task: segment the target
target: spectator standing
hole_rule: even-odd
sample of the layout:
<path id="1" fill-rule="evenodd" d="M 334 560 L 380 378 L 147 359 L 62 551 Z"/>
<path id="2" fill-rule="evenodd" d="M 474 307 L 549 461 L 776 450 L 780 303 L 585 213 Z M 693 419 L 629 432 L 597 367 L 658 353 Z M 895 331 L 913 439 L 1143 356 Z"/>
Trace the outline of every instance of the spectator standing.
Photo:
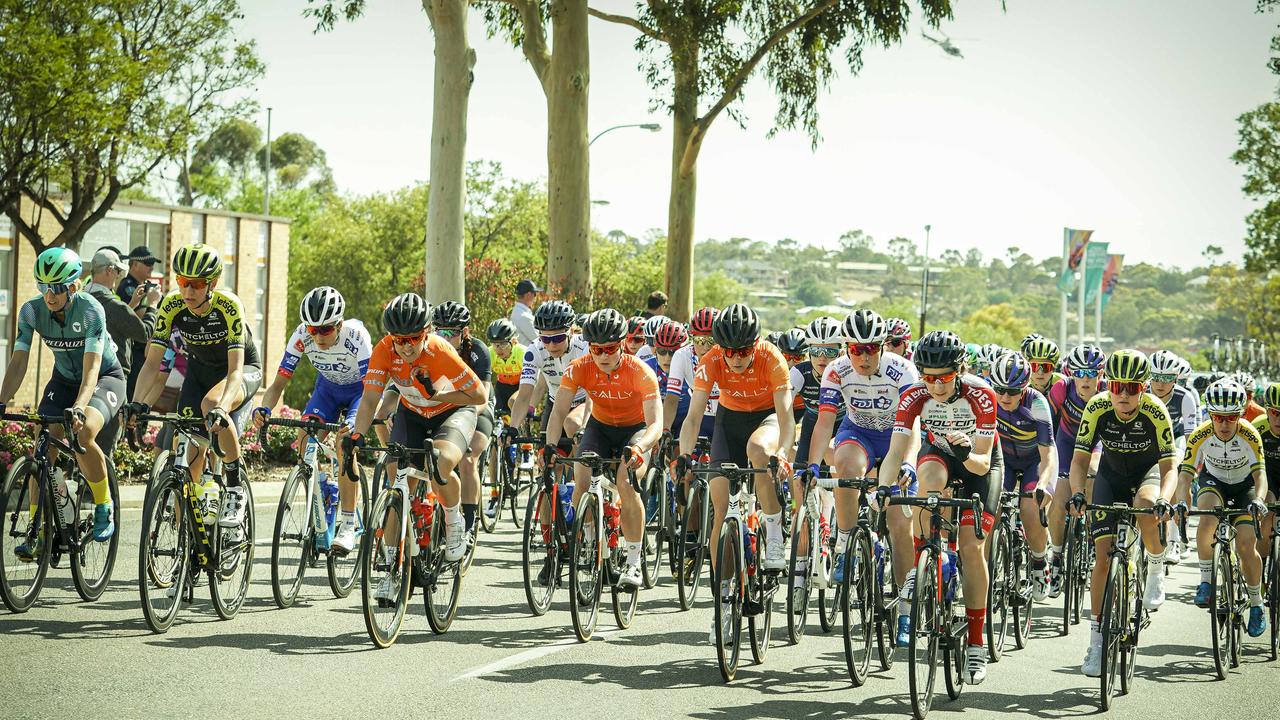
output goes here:
<path id="1" fill-rule="evenodd" d="M 639 314 L 646 319 L 660 315 L 666 315 L 667 311 L 668 298 L 667 294 L 661 291 L 655 291 L 648 296 L 646 303 L 646 309 Z"/>
<path id="2" fill-rule="evenodd" d="M 533 322 L 533 306 L 537 293 L 544 292 L 544 289 L 539 287 L 530 279 L 524 279 L 519 282 L 515 289 L 516 301 L 511 312 L 510 319 L 516 328 L 520 343 L 528 347 L 539 337 Z"/>
<path id="3" fill-rule="evenodd" d="M 150 279 L 155 265 L 159 261 L 145 245 L 133 248 L 128 255 L 128 272 L 115 289 L 120 300 L 130 306 L 141 321 L 145 311 L 141 299 L 148 291 L 141 290 Z M 127 385 L 129 397 L 133 397 L 134 390 L 139 371 L 143 363 L 134 361 L 127 371 Z M 133 343 L 131 348 L 127 351 L 119 343 L 119 355 L 127 355 L 133 358 L 141 358 L 145 356 L 147 342 Z M 159 301 L 151 301 L 149 305 L 153 306 Z"/>

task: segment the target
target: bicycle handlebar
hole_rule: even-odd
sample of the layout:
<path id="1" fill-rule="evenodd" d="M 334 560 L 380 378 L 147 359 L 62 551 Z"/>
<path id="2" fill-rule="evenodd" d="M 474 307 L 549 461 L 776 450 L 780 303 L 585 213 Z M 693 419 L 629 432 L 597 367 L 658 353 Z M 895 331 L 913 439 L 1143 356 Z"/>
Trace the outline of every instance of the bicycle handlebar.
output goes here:
<path id="1" fill-rule="evenodd" d="M 1188 507 L 1180 502 L 1175 508 L 1175 515 L 1182 537 L 1186 538 L 1186 521 L 1189 516 L 1209 516 L 1216 517 L 1220 522 L 1227 521 L 1233 517 L 1248 514 L 1253 521 L 1253 527 L 1256 539 L 1261 540 L 1261 515 L 1255 508 L 1251 507 L 1245 510 L 1220 506 L 1208 510 Z"/>
<path id="2" fill-rule="evenodd" d="M 914 497 L 894 496 L 889 498 L 889 504 L 894 505 L 924 508 L 932 513 L 938 513 L 941 509 L 949 507 L 973 511 L 975 515 L 974 531 L 978 540 L 983 540 L 986 534 L 982 527 L 981 515 L 984 511 L 982 500 L 978 494 L 973 494 L 970 499 L 944 498 L 935 492 L 923 497 Z"/>
<path id="3" fill-rule="evenodd" d="M 66 414 L 62 416 L 42 415 L 35 412 L 27 413 L 9 413 L 5 412 L 0 418 L 10 421 L 23 422 L 45 426 L 55 425 L 62 426 L 65 431 L 64 439 L 68 446 L 77 454 L 84 454 L 87 450 L 80 444 L 77 435 L 72 431 L 70 419 Z"/>
<path id="4" fill-rule="evenodd" d="M 174 413 L 145 413 L 132 416 L 134 419 L 143 422 L 156 422 L 172 424 L 177 431 L 190 436 L 208 439 L 211 447 L 217 457 L 222 458 L 226 455 L 220 446 L 217 433 L 200 434 L 207 431 L 205 417 L 191 417 Z"/>
<path id="5" fill-rule="evenodd" d="M 1128 505 L 1116 504 L 1099 505 L 1086 502 L 1085 509 L 1090 510 L 1123 515 L 1155 515 L 1156 507 L 1148 507 L 1136 508 Z M 1166 530 L 1164 522 L 1157 522 L 1158 530 L 1161 545 L 1166 545 Z"/>

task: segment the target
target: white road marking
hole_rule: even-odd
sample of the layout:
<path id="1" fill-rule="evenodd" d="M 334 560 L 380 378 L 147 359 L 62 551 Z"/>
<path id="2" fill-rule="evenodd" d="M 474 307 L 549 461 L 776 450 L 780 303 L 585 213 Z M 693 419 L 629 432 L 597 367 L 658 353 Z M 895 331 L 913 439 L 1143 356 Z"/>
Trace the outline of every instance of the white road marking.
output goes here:
<path id="1" fill-rule="evenodd" d="M 567 638 L 544 646 L 524 651 L 485 665 L 470 670 L 451 679 L 451 683 L 498 672 L 577 646 L 584 645 L 575 638 Z M 607 631 L 598 632 L 593 636 L 593 640 L 605 640 L 622 631 L 616 629 Z"/>

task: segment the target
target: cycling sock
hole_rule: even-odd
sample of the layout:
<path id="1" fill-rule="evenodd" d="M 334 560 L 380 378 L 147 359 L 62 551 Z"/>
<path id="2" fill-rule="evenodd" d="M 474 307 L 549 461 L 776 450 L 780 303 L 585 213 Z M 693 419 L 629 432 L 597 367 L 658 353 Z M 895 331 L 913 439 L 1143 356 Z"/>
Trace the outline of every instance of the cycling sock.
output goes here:
<path id="1" fill-rule="evenodd" d="M 773 514 L 763 514 L 765 525 L 767 532 L 767 539 L 771 542 L 782 541 L 782 512 Z"/>
<path id="2" fill-rule="evenodd" d="M 838 554 L 845 552 L 847 548 L 848 542 L 851 532 L 844 530 L 838 530 L 835 546 L 835 552 Z"/>
<path id="3" fill-rule="evenodd" d="M 107 481 L 105 478 L 96 482 L 88 482 L 92 492 L 94 503 L 98 505 L 109 503 L 111 502 Z"/>
<path id="4" fill-rule="evenodd" d="M 1031 567 L 1037 570 L 1041 570 L 1045 567 L 1047 559 L 1047 552 L 1041 552 L 1037 553 L 1034 549 L 1029 549 L 1029 553 L 1031 558 Z"/>
<path id="5" fill-rule="evenodd" d="M 228 487 L 240 487 L 242 480 L 240 458 L 235 460 L 226 461 L 224 465 L 224 478 Z"/>
<path id="6" fill-rule="evenodd" d="M 627 549 L 627 563 L 631 565 L 639 565 L 640 561 L 642 546 L 640 542 L 629 542 Z"/>
<path id="7" fill-rule="evenodd" d="M 1090 621 L 1090 646 L 1096 648 L 1100 648 L 1102 644 L 1102 637 L 1098 618 L 1094 617 Z"/>
<path id="8" fill-rule="evenodd" d="M 339 516 L 340 522 L 354 525 L 356 515 L 354 511 L 341 511 Z"/>
<path id="9" fill-rule="evenodd" d="M 1050 544 L 1049 549 L 1050 560 L 1060 566 L 1062 563 L 1062 546 Z"/>
<path id="10" fill-rule="evenodd" d="M 445 508 L 446 520 L 446 525 L 455 525 L 464 522 L 464 519 L 460 505 L 453 505 L 455 506 Z"/>
<path id="11" fill-rule="evenodd" d="M 986 608 L 966 608 L 966 615 L 968 627 L 968 644 L 971 646 L 982 646 L 985 642 L 983 633 L 986 616 Z"/>
<path id="12" fill-rule="evenodd" d="M 1260 584 L 1258 585 L 1246 586 L 1248 593 L 1250 607 L 1261 607 L 1263 603 Z"/>
<path id="13" fill-rule="evenodd" d="M 1212 561 L 1200 561 L 1199 563 L 1200 578 L 1200 582 L 1205 583 L 1211 582 L 1212 565 Z"/>
<path id="14" fill-rule="evenodd" d="M 473 528 L 478 505 L 474 503 L 463 503 L 462 508 L 467 530 L 471 531 Z"/>

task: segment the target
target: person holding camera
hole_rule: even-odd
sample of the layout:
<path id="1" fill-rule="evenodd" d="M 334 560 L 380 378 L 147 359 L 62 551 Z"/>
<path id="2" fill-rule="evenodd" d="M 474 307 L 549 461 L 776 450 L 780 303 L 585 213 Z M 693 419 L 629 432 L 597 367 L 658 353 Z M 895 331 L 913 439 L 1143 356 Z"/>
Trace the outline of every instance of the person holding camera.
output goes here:
<path id="1" fill-rule="evenodd" d="M 135 346 L 143 346 L 150 337 L 155 325 L 157 314 L 156 306 L 161 296 L 158 284 L 149 280 L 137 285 L 131 294 L 131 301 L 126 303 L 111 289 L 118 284 L 127 267 L 117 252 L 109 248 L 104 248 L 93 255 L 91 266 L 91 281 L 85 290 L 100 302 L 105 312 L 107 331 L 117 348 L 116 354 L 122 368 L 127 375 L 131 374 Z"/>
<path id="2" fill-rule="evenodd" d="M 119 299 L 130 307 L 138 317 L 144 321 L 147 309 L 151 309 L 153 327 L 158 300 L 163 296 L 158 284 L 152 277 L 154 267 L 160 260 L 143 244 L 132 249 L 127 257 L 127 271 L 115 287 Z M 128 393 L 132 397 L 142 362 L 126 364 L 128 381 Z M 141 358 L 145 355 L 147 342 L 130 343 L 129 351 L 124 350 L 125 345 L 120 345 L 121 352 L 135 358 Z"/>

